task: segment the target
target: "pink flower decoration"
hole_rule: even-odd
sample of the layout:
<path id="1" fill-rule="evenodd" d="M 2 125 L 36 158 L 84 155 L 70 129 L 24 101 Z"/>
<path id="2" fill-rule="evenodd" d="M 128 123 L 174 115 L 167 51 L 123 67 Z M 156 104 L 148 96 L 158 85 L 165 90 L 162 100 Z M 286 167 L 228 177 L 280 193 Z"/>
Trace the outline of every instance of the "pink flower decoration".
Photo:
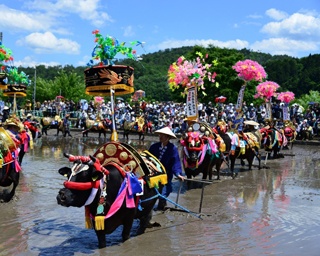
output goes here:
<path id="1" fill-rule="evenodd" d="M 280 87 L 277 83 L 270 81 L 265 81 L 267 82 L 260 83 L 256 88 L 257 94 L 254 95 L 254 98 L 260 98 L 269 100 L 272 97 L 276 95 L 276 90 Z"/>
<path id="2" fill-rule="evenodd" d="M 265 71 L 263 67 L 257 62 L 248 59 L 243 61 L 239 61 L 233 66 L 232 67 L 237 73 L 238 71 L 238 77 L 246 81 L 249 81 L 254 80 L 262 82 L 263 79 L 267 76 Z"/>
<path id="3" fill-rule="evenodd" d="M 202 58 L 201 60 L 202 55 L 200 54 L 195 61 L 190 61 L 186 60 L 184 56 L 179 57 L 176 62 L 170 65 L 168 72 L 168 80 L 169 88 L 173 91 L 181 87 L 185 87 L 184 96 L 186 93 L 188 88 L 195 84 L 203 90 L 205 90 L 204 85 L 204 80 L 206 79 L 214 84 L 216 75 L 215 71 L 213 74 L 209 71 L 211 64 L 206 64 Z"/>
<path id="4" fill-rule="evenodd" d="M 104 102 L 104 98 L 99 96 L 95 96 L 97 97 L 94 97 L 94 103 L 98 104 L 102 104 Z"/>
<path id="5" fill-rule="evenodd" d="M 293 92 L 287 91 L 289 92 L 283 92 L 279 93 L 277 99 L 280 100 L 280 101 L 288 104 L 289 103 L 296 98 L 295 97 L 295 96 Z"/>

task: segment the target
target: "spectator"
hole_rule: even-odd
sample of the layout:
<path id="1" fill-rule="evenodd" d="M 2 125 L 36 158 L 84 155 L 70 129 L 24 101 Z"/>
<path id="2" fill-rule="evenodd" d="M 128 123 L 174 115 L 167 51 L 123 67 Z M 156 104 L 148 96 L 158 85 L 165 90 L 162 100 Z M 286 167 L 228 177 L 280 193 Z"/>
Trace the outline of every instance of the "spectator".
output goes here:
<path id="1" fill-rule="evenodd" d="M 71 124 L 69 119 L 70 115 L 68 113 L 63 120 L 63 136 L 66 137 L 67 133 L 69 137 L 73 137 L 72 136 L 70 132 L 70 128 Z"/>

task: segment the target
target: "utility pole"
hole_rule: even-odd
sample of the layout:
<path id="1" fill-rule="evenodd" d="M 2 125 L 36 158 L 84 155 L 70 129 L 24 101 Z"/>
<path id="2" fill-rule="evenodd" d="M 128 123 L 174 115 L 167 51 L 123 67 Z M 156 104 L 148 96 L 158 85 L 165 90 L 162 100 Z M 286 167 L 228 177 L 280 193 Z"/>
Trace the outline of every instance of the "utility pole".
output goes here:
<path id="1" fill-rule="evenodd" d="M 0 31 L 0 45 L 2 45 L 3 35 L 2 31 L 1 33 Z"/>
<path id="2" fill-rule="evenodd" d="M 35 66 L 34 81 L 34 91 L 33 95 L 34 93 L 33 97 L 34 101 L 33 106 L 33 114 L 35 117 L 35 113 L 36 99 L 36 66 Z"/>

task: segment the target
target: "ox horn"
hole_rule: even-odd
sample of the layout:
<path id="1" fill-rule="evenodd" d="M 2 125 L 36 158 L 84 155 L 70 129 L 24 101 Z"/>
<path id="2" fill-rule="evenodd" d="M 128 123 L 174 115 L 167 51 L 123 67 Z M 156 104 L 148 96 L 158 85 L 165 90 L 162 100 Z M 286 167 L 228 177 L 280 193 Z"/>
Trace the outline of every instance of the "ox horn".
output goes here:
<path id="1" fill-rule="evenodd" d="M 71 155 L 68 153 L 64 152 L 63 156 L 64 154 L 64 157 L 69 158 Z"/>

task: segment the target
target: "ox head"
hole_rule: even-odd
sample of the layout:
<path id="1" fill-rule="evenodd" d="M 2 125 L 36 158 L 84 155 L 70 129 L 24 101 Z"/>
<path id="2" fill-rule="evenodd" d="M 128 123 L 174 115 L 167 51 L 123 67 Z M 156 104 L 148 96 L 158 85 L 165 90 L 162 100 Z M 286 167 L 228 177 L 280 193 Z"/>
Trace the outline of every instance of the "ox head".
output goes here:
<path id="1" fill-rule="evenodd" d="M 295 131 L 290 127 L 285 127 L 284 132 L 285 136 L 288 137 L 293 137 Z"/>
<path id="2" fill-rule="evenodd" d="M 215 133 L 224 134 L 228 131 L 228 124 L 222 119 L 218 121 L 216 126 L 215 129 L 217 132 Z"/>
<path id="3" fill-rule="evenodd" d="M 107 175 L 107 170 L 103 168 L 97 159 L 91 156 L 87 157 L 81 156 L 73 156 L 68 154 L 64 154 L 73 164 L 72 168 L 66 167 L 59 169 L 59 173 L 64 176 L 67 177 L 67 181 L 64 182 L 64 188 L 60 189 L 60 190 L 57 196 L 57 203 L 63 206 L 70 207 L 68 206 L 81 207 L 90 204 L 97 195 L 98 190 L 100 190 L 103 183 L 103 176 L 105 172 Z"/>
<path id="4" fill-rule="evenodd" d="M 185 157 L 190 165 L 197 165 L 203 150 L 204 144 L 203 140 L 198 131 L 189 131 L 186 135 L 186 137 L 182 140 L 180 142 L 184 148 L 184 153 Z"/>

